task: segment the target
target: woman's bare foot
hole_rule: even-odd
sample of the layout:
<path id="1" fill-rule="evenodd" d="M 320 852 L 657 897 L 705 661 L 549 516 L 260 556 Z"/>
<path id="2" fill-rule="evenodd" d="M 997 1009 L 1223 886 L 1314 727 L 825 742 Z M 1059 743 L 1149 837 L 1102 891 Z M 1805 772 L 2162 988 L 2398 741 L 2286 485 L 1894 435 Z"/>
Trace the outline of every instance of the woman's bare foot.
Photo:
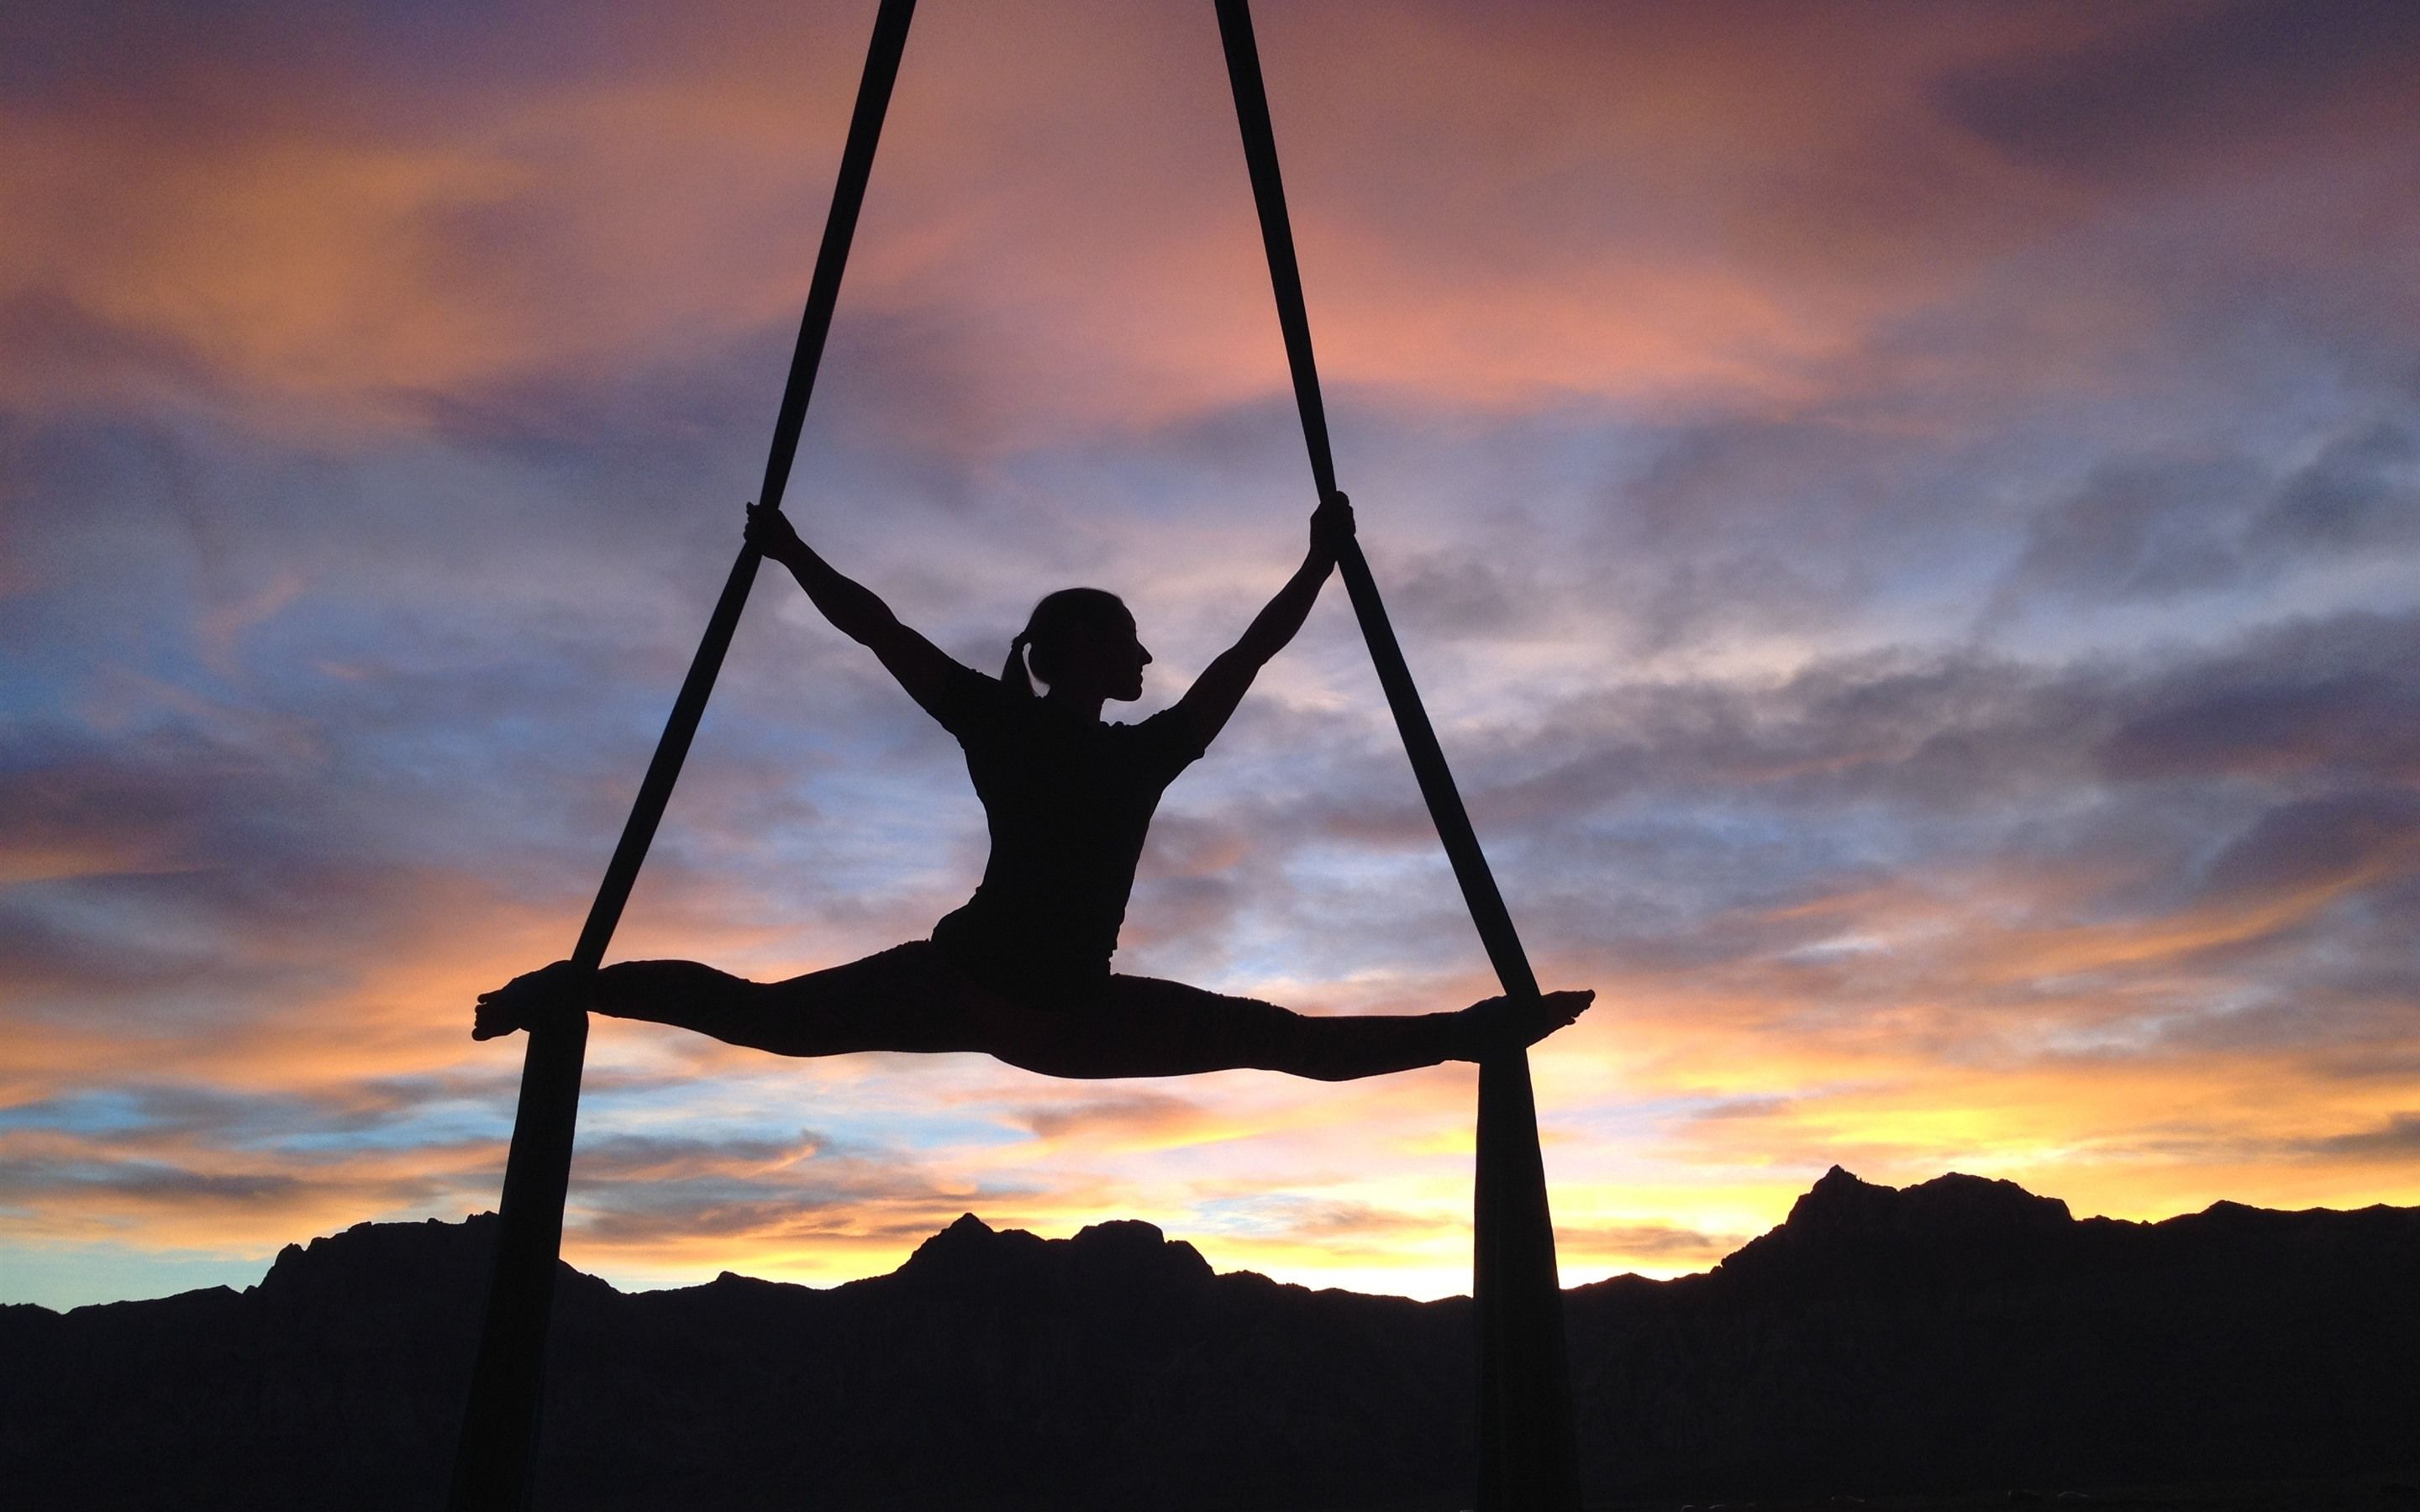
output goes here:
<path id="1" fill-rule="evenodd" d="M 502 987 L 479 995 L 474 1011 L 473 1039 L 481 1041 L 497 1038 L 585 1011 L 590 975 L 566 959 L 519 977 Z"/>
<path id="2" fill-rule="evenodd" d="M 1471 1032 L 1472 1052 L 1466 1058 L 1477 1060 L 1531 1045 L 1575 1021 L 1593 1002 L 1594 990 L 1581 989 L 1547 993 L 1535 997 L 1499 996 L 1485 999 L 1460 1012 Z"/>

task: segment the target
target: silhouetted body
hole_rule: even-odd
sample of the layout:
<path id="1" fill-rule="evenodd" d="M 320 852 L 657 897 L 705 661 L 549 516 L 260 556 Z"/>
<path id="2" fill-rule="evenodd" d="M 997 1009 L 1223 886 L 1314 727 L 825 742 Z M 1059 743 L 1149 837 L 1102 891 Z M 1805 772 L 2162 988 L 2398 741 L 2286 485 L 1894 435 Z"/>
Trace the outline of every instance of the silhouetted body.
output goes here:
<path id="1" fill-rule="evenodd" d="M 988 988 L 1016 1000 L 1076 1006 L 1096 999 L 1106 982 L 1147 830 L 1164 790 L 1204 748 L 1184 709 L 1174 707 L 1135 725 L 1107 723 L 1017 692 L 994 679 L 960 667 L 945 678 L 933 713 L 965 748 L 968 771 L 985 811 L 992 844 L 985 873 L 972 899 L 937 923 L 931 938 L 947 959 Z"/>
<path id="2" fill-rule="evenodd" d="M 997 680 L 954 661 L 803 545 L 778 513 L 751 509 L 750 538 L 769 559 L 783 563 L 834 626 L 869 647 L 921 706 L 960 741 L 991 832 L 991 856 L 973 898 L 939 921 L 930 938 L 789 980 L 761 985 L 692 962 L 632 962 L 601 968 L 587 1005 L 599 1012 L 693 1028 L 731 1043 L 806 1057 L 863 1051 L 985 1053 L 1031 1071 L 1066 1077 L 1150 1076 L 1254 1067 L 1335 1081 L 1482 1056 L 1540 1039 L 1583 1011 L 1593 995 L 1568 991 L 1524 1003 L 1496 997 L 1456 1013 L 1308 1017 L 1276 1005 L 1109 969 L 1139 859 L 1161 793 L 1220 733 L 1260 669 L 1298 631 L 1335 561 L 1334 544 L 1353 529 L 1348 503 L 1338 494 L 1316 512 L 1306 561 L 1237 640 L 1171 708 L 1132 726 L 1101 721 L 1104 702 L 1138 699 L 1149 656 L 1123 602 L 1099 589 L 1063 589 L 1040 602 Z M 490 1038 L 577 1006 L 578 974 L 562 962 L 482 996 L 474 1035 Z"/>

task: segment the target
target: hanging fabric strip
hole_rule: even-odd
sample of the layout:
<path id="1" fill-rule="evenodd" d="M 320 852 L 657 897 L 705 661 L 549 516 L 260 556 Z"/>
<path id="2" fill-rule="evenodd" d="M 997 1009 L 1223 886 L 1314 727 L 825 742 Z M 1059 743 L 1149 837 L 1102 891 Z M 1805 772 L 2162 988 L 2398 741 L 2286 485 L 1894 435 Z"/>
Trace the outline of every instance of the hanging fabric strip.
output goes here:
<path id="1" fill-rule="evenodd" d="M 585 1020 L 531 1031 L 503 1191 L 495 1266 L 448 1497 L 451 1512 L 520 1512 L 530 1504 L 549 1328 L 586 1038 Z M 835 190 L 777 421 L 759 500 L 778 509 L 789 475 L 913 10 L 915 0 L 882 0 L 841 161 Z M 668 802 L 756 575 L 759 553 L 744 546 L 721 594 L 571 957 L 586 972 L 600 964 Z"/>
<path id="2" fill-rule="evenodd" d="M 1551 1221 L 1526 1053 L 1517 1050 L 1481 1064 L 1480 1083 L 1474 1218 L 1474 1297 L 1479 1333 L 1479 1512 L 1575 1512 L 1580 1504 L 1566 1343 Z M 1348 543 L 1338 563 L 1413 768 L 1488 956 L 1507 994 L 1537 995 L 1538 984 L 1476 837 L 1358 544 Z M 1301 283 L 1247 0 L 1215 0 L 1269 270 L 1314 481 L 1322 497 L 1335 489 L 1334 468 Z"/>

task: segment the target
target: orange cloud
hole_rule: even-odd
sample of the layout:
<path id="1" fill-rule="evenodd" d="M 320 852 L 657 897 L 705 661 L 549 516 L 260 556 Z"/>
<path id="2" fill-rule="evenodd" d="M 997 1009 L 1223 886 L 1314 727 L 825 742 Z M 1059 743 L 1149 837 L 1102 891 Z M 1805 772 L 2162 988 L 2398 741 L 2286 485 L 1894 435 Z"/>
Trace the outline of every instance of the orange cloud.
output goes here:
<path id="1" fill-rule="evenodd" d="M 429 397 L 706 351 L 736 333 L 785 327 L 800 294 L 853 78 L 854 15 L 804 18 L 737 4 L 705 8 L 677 45 L 632 15 L 593 17 L 607 64 L 525 79 L 404 75 L 360 50 L 302 89 L 271 59 L 222 47 L 12 115 L 0 193 L 17 212 L 0 286 L 42 361 L 16 366 L 8 402 L 38 410 L 125 385 L 202 388 L 263 427 L 321 420 L 412 429 Z M 1939 117 L 1926 93 L 1945 70 L 2088 39 L 2112 23 L 2015 15 L 1910 17 L 1888 39 L 1772 14 L 1747 29 L 1708 17 L 1545 10 L 1478 20 L 1443 6 L 1266 18 L 1271 75 L 1324 357 L 1335 381 L 1456 404 L 1716 390 L 1752 400 L 1807 400 L 1819 366 L 2092 200 L 2088 186 L 2051 183 L 1993 156 Z M 1022 19 L 939 10 L 919 20 L 885 141 L 843 318 L 916 318 L 947 328 L 923 358 L 984 409 L 889 418 L 938 444 L 1079 424 L 1149 424 L 1276 392 L 1283 375 L 1214 39 L 1202 17 L 1072 6 Z"/>

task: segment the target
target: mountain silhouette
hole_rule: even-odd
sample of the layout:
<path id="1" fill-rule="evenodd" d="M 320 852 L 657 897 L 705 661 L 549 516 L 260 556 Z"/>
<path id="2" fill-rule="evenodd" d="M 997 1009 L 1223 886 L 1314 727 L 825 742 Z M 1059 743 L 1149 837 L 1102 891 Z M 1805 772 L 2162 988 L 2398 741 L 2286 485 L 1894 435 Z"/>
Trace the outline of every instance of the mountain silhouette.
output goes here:
<path id="1" fill-rule="evenodd" d="M 1566 1292 L 1587 1485 L 1592 1497 L 1869 1494 L 1911 1489 L 2413 1473 L 2420 1407 L 2420 1210 L 2268 1211 L 2228 1203 L 2154 1225 L 2087 1218 L 2008 1182 L 1956 1175 L 1897 1190 L 1834 1169 L 1798 1200 L 1787 1221 L 1703 1274 L 1659 1282 L 1627 1275 Z M 1140 1222 L 1103 1223 L 1064 1241 L 993 1229 L 970 1214 L 933 1237 L 893 1273 L 822 1290 L 725 1274 L 701 1287 L 632 1294 L 564 1268 L 541 1464 L 540 1504 L 558 1508 L 886 1507 L 1451 1508 L 1465 1504 L 1472 1463 L 1470 1304 L 1322 1291 L 1211 1269 L 1192 1247 Z M 441 1499 L 496 1226 L 486 1214 L 457 1224 L 365 1225 L 282 1252 L 259 1286 L 74 1309 L 0 1307 L 0 1482 L 23 1507 L 431 1507 Z"/>

